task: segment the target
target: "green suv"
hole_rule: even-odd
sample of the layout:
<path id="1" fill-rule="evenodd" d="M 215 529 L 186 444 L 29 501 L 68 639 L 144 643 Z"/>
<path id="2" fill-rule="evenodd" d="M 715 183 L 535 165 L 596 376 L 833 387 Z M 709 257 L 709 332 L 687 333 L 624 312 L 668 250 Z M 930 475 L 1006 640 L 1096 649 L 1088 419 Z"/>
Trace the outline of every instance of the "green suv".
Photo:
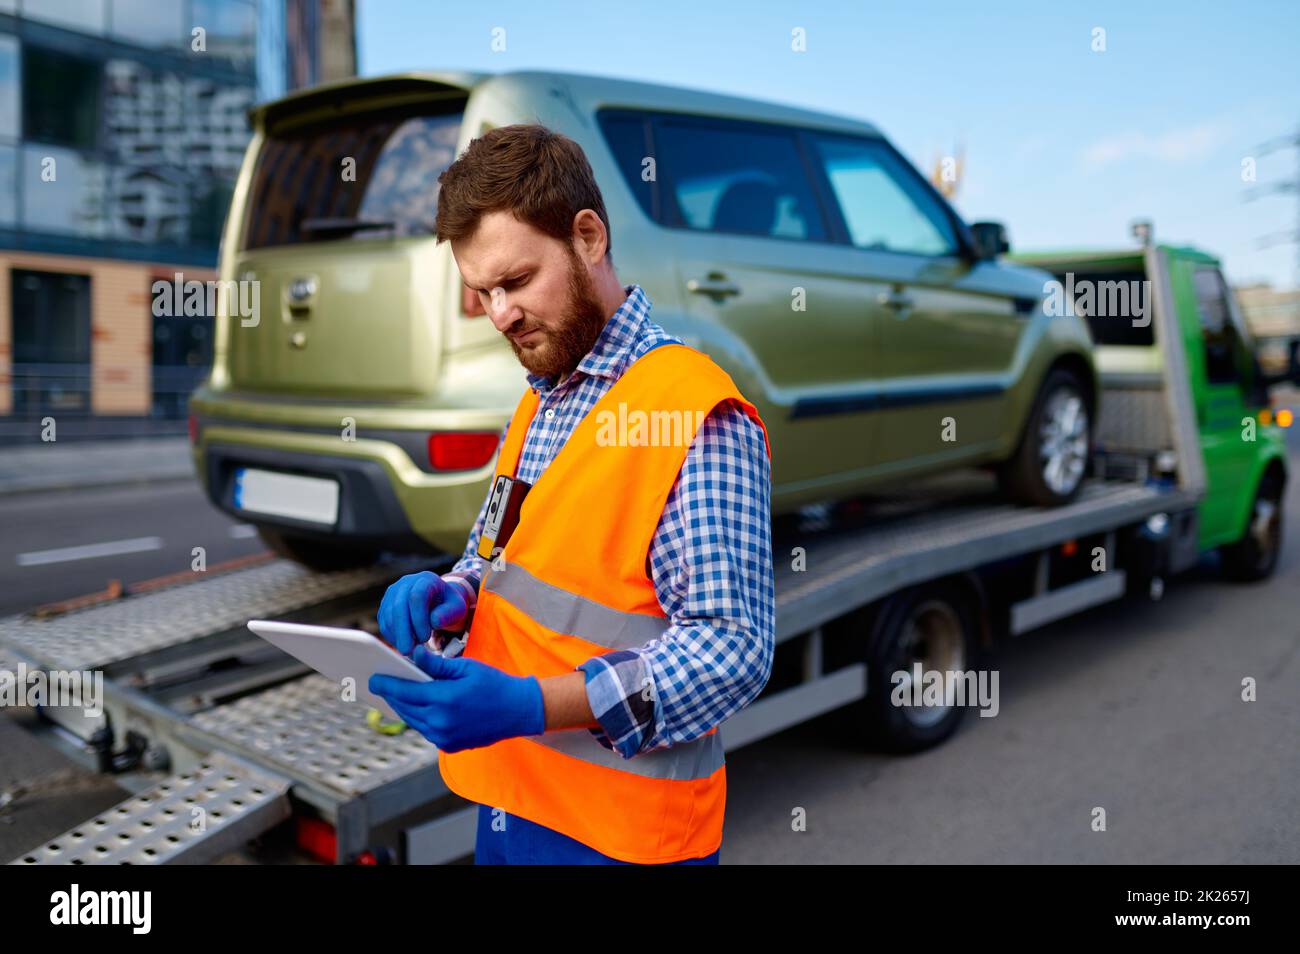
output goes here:
<path id="1" fill-rule="evenodd" d="M 213 371 L 191 400 L 194 461 L 210 497 L 219 507 L 257 526 L 272 548 L 322 568 L 363 561 L 381 549 L 459 552 L 482 503 L 502 428 L 526 384 L 524 370 L 460 280 L 449 246 L 433 238 L 438 176 L 473 137 L 498 125 L 539 121 L 582 145 L 605 195 L 619 277 L 642 286 L 653 301 L 652 319 L 722 365 L 763 416 L 773 445 L 773 512 L 778 514 L 959 466 L 994 467 L 1014 497 L 1039 506 L 1067 502 L 1078 491 L 1089 455 L 1096 384 L 1086 323 L 1042 309 L 1048 273 L 999 260 L 1008 243 L 997 223 L 967 224 L 875 128 L 857 120 L 733 97 L 587 76 L 525 72 L 492 76 L 434 73 L 361 80 L 304 91 L 254 110 L 254 132 L 225 229 L 219 279 L 233 291 L 220 304 Z"/>

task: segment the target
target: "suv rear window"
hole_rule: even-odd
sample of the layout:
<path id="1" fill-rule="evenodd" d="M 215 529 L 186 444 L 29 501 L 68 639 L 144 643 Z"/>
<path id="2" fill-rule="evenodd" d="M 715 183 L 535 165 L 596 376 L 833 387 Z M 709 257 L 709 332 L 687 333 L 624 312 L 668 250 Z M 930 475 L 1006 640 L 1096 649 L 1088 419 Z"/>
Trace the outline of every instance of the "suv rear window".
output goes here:
<path id="1" fill-rule="evenodd" d="M 365 114 L 269 134 L 255 163 L 243 246 L 249 249 L 345 238 L 391 238 L 433 233 L 440 175 L 454 161 L 462 114 L 407 110 Z"/>

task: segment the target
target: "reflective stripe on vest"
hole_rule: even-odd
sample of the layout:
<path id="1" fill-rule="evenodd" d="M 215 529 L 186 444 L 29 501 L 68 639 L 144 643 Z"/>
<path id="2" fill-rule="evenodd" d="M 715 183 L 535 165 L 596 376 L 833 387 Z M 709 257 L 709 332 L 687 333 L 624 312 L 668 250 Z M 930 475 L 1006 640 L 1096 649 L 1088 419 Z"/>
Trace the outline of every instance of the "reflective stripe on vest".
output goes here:
<path id="1" fill-rule="evenodd" d="M 482 586 L 521 611 L 538 624 L 558 633 L 574 636 L 611 649 L 635 648 L 661 635 L 670 625 L 669 619 L 618 611 L 539 580 L 523 566 L 507 564 L 501 571 L 485 563 Z M 627 759 L 599 743 L 587 728 L 580 728 L 527 737 L 532 741 L 585 761 L 648 778 L 671 779 L 707 778 L 726 762 L 719 732 L 712 732 L 697 739 Z"/>
<path id="2" fill-rule="evenodd" d="M 530 741 L 545 745 L 561 753 L 598 765 L 647 778 L 678 780 L 706 779 L 725 763 L 724 751 L 719 730 L 715 730 L 688 743 L 679 743 L 664 749 L 645 752 L 628 759 L 600 744 L 587 728 L 548 731 L 545 735 L 525 737 Z"/>
<path id="3" fill-rule="evenodd" d="M 498 595 L 528 615 L 531 619 L 554 632 L 574 636 L 610 649 L 628 649 L 641 646 L 660 636 L 671 625 L 666 618 L 619 611 L 542 581 L 519 564 L 507 564 L 498 572 L 491 563 L 485 563 L 482 579 L 483 588 Z"/>

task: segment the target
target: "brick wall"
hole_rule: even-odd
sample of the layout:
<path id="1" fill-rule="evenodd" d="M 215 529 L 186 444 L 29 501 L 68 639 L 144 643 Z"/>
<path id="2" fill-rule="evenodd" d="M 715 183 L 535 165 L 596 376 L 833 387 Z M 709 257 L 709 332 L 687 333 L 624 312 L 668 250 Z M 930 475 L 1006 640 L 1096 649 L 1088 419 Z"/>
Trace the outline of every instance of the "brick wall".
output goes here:
<path id="1" fill-rule="evenodd" d="M 217 277 L 208 269 L 0 251 L 0 415 L 12 413 L 12 317 L 11 270 L 20 269 L 81 274 L 90 276 L 91 320 L 92 408 L 96 415 L 148 415 L 152 401 L 152 321 L 150 288 L 155 277 L 182 271 L 187 279 L 206 281 Z"/>
<path id="2" fill-rule="evenodd" d="M 152 331 L 149 288 L 151 272 L 147 266 L 135 263 L 102 263 L 91 272 L 91 303 L 92 409 L 95 414 L 148 414 L 151 402 L 151 355 Z"/>

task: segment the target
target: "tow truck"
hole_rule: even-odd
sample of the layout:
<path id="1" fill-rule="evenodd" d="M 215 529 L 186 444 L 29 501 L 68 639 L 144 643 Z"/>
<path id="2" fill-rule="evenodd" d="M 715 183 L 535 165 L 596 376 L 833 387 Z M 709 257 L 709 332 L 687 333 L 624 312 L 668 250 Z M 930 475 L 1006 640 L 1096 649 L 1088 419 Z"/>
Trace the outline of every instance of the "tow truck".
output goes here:
<path id="1" fill-rule="evenodd" d="M 1286 465 L 1281 428 L 1290 418 L 1269 404 L 1247 354 L 1249 336 L 1213 258 L 1191 249 L 1150 244 L 1126 252 L 1046 255 L 1033 260 L 1061 277 L 1108 280 L 1117 272 L 1149 283 L 1149 333 L 1108 327 L 1098 346 L 1102 374 L 1090 477 L 1074 503 L 1051 509 L 1016 506 L 1000 498 L 992 474 L 957 474 L 895 493 L 811 508 L 774 526 L 777 649 L 772 677 L 759 698 L 720 728 L 730 752 L 815 716 L 890 750 L 915 750 L 938 744 L 955 731 L 967 707 L 950 700 L 923 706 L 896 705 L 889 696 L 914 673 L 970 671 L 997 637 L 1023 634 L 1128 594 L 1159 598 L 1167 580 L 1218 548 L 1230 573 L 1250 580 L 1266 577 L 1276 563 Z M 0 669 L 90 670 L 104 673 L 103 712 L 52 706 L 40 710 L 42 736 L 83 764 L 113 776 L 131 795 L 10 863 L 206 863 L 259 838 L 291 830 L 295 843 L 322 861 L 340 863 L 443 863 L 472 854 L 476 810 L 442 785 L 435 748 L 413 731 L 383 735 L 368 725 L 364 708 L 342 701 L 337 687 L 246 631 L 248 618 L 277 618 L 375 630 L 375 610 L 386 586 L 406 572 L 447 569 L 451 559 L 391 557 L 368 568 L 320 573 L 268 556 L 55 613 L 0 619 Z M 1294 345 L 1287 378 L 1300 382 Z"/>

